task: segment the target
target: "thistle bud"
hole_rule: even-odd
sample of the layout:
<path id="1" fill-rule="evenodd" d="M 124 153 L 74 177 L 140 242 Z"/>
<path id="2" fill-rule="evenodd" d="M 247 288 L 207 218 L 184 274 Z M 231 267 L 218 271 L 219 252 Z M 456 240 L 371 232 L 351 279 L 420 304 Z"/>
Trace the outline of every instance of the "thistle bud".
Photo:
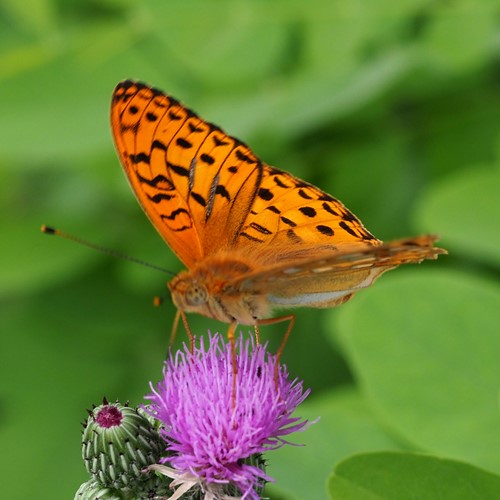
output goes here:
<path id="1" fill-rule="evenodd" d="M 151 498 L 151 495 L 160 495 L 168 490 L 169 481 L 164 477 L 159 477 L 145 470 L 150 465 L 158 463 L 165 449 L 165 444 L 151 418 L 142 411 L 118 403 L 110 404 L 105 400 L 103 404 L 89 411 L 89 417 L 85 425 L 82 441 L 82 456 L 87 470 L 91 475 L 93 480 L 81 486 L 79 492 L 86 495 L 88 491 L 91 496 L 82 496 L 79 498 L 108 498 L 107 488 L 111 498 L 128 498 L 128 493 L 133 493 L 132 498 Z M 105 489 L 101 496 L 94 493 L 95 487 Z M 114 490 L 119 496 L 113 496 Z"/>
<path id="2" fill-rule="evenodd" d="M 101 485 L 95 480 L 91 479 L 81 485 L 75 495 L 75 500 L 93 500 L 97 499 L 102 500 L 122 500 L 122 495 L 115 490 L 106 487 Z"/>

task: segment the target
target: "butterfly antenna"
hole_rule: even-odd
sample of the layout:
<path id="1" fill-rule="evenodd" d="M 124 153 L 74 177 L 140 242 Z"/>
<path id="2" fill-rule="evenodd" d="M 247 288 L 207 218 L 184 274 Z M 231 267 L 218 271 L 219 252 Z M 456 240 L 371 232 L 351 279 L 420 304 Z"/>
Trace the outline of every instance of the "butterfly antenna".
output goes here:
<path id="1" fill-rule="evenodd" d="M 111 249 L 103 247 L 81 238 L 46 225 L 42 225 L 40 230 L 44 233 L 50 235 L 54 235 L 73 241 L 108 255 L 132 262 L 136 263 L 149 268 L 168 274 L 174 277 L 176 273 L 167 270 L 154 264 L 141 260 Z"/>

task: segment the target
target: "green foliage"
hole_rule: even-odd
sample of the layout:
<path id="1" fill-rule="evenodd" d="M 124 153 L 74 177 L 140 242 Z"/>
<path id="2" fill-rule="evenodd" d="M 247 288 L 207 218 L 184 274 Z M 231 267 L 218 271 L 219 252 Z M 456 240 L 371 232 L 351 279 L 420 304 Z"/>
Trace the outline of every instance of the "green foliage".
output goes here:
<path id="1" fill-rule="evenodd" d="M 491 443 L 500 440 L 500 429 L 498 425 L 498 355 L 500 348 L 497 320 L 490 312 L 500 310 L 500 290 L 494 282 L 460 272 L 425 269 L 410 269 L 379 283 L 374 293 L 368 292 L 344 308 L 337 317 L 340 340 L 355 370 L 358 382 L 377 416 L 397 434 L 418 449 L 433 451 L 440 455 L 466 460 L 491 470 L 500 470 L 500 458 Z"/>
<path id="2" fill-rule="evenodd" d="M 0 211 L 2 234 L 0 249 L 0 366 L 3 383 L 0 429 L 4 497 L 70 499 L 87 476 L 79 458 L 80 427 L 87 407 L 104 396 L 140 404 L 149 380 L 158 380 L 174 313 L 170 302 L 159 311 L 150 307 L 151 297 L 164 293 L 165 276 L 38 233 L 43 222 L 174 271 L 181 267 L 142 214 L 120 170 L 109 131 L 109 97 L 118 80 L 136 78 L 162 88 L 252 147 L 264 160 L 316 184 L 343 201 L 382 240 L 424 232 L 438 232 L 450 256 L 384 276 L 379 283 L 336 311 L 297 311 L 297 322 L 283 357 L 290 370 L 313 388 L 313 398 L 302 410 L 307 417 L 322 419 L 301 436 L 308 445 L 269 453 L 269 474 L 277 478 L 268 495 L 283 498 L 399 498 L 397 478 L 409 478 L 418 498 L 432 498 L 438 483 L 453 493 L 467 480 L 482 498 L 494 498 L 498 488 L 498 372 L 499 249 L 500 121 L 498 2 L 491 0 L 454 0 L 446 2 L 376 0 L 368 2 L 256 0 L 222 1 L 39 0 L 27 2 L 5 0 L 0 6 L 0 130 Z M 196 332 L 227 327 L 195 317 L 191 325 Z M 263 328 L 263 335 L 277 345 L 283 329 Z M 408 454 L 366 454 L 380 450 L 425 451 L 427 456 Z"/>
<path id="3" fill-rule="evenodd" d="M 339 500 L 360 500 L 391 499 L 406 500 L 417 498 L 421 500 L 478 500 L 500 498 L 500 477 L 464 463 L 452 460 L 417 454 L 390 453 L 386 452 L 357 455 L 345 460 L 337 466 L 329 482 L 330 497 Z"/>

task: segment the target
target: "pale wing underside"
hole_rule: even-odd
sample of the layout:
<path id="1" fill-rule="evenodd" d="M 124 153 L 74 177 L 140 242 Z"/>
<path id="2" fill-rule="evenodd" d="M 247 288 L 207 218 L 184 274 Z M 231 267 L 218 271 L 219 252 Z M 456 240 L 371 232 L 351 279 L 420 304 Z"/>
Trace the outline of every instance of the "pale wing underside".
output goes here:
<path id="1" fill-rule="evenodd" d="M 369 286 L 385 271 L 406 263 L 418 263 L 426 259 L 436 259 L 439 254 L 445 254 L 446 250 L 432 246 L 437 237 L 429 235 L 413 238 L 397 240 L 376 246 L 369 246 L 360 249 L 359 245 L 345 248 L 329 256 L 299 260 L 269 267 L 263 270 L 248 274 L 230 283 L 228 288 L 239 293 L 264 293 L 272 304 L 288 307 L 304 306 L 315 307 L 331 307 L 340 299 L 358 290 Z"/>

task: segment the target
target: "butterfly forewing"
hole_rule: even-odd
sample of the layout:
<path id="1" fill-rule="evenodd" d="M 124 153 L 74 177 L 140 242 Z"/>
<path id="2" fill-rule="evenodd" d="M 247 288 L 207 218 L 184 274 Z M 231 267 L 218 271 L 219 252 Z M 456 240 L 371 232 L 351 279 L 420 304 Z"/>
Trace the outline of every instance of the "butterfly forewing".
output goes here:
<path id="1" fill-rule="evenodd" d="M 187 118 L 188 113 L 179 106 L 176 101 L 151 88 L 130 82 L 123 82 L 117 86 L 113 95 L 111 111 L 112 130 L 117 150 L 128 178 L 139 201 L 154 225 L 169 245 L 183 262 L 188 266 L 202 256 L 202 247 L 195 223 L 187 202 L 187 180 L 182 166 L 177 169 L 168 166 L 167 152 L 170 144 Z"/>
<path id="2" fill-rule="evenodd" d="M 233 246 L 254 200 L 262 178 L 262 164 L 249 148 L 240 141 L 225 134 L 222 130 L 198 117 L 195 113 L 160 91 L 135 82 L 125 81 L 117 86 L 113 95 L 111 117 L 113 134 L 120 158 L 137 197 L 156 228 L 187 267 L 191 267 L 196 261 L 220 249 Z"/>

